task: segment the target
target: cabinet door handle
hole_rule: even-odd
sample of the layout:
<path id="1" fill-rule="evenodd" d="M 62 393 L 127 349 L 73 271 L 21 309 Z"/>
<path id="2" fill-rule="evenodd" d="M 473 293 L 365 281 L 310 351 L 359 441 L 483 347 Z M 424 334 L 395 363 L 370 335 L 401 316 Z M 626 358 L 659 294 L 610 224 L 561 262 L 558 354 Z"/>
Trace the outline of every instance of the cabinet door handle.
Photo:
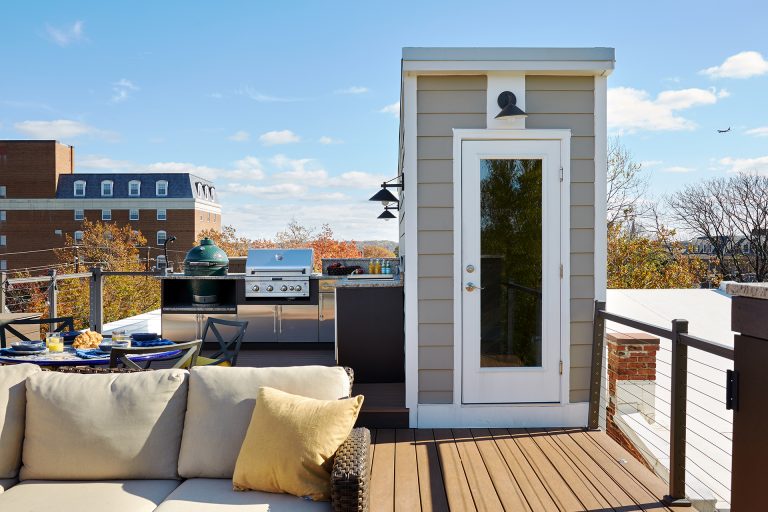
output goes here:
<path id="1" fill-rule="evenodd" d="M 282 333 L 282 306 L 278 306 L 279 310 L 278 317 L 279 333 Z"/>
<path id="2" fill-rule="evenodd" d="M 320 292 L 319 297 L 319 320 L 322 321 L 324 320 L 323 310 L 324 304 L 324 294 Z"/>
<path id="3" fill-rule="evenodd" d="M 273 315 L 273 332 L 276 333 L 277 333 L 277 320 L 278 310 L 278 306 L 274 306 Z"/>

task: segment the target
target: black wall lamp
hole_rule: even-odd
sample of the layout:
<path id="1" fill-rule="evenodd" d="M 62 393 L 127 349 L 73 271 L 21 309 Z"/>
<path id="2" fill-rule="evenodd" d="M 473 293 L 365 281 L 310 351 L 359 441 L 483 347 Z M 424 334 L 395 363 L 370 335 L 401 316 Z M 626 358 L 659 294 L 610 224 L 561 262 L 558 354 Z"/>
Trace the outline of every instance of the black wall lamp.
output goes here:
<path id="1" fill-rule="evenodd" d="M 502 110 L 494 118 L 523 118 L 528 117 L 526 113 L 516 105 L 516 97 L 511 91 L 505 91 L 500 93 L 497 100 L 498 105 Z"/>
<path id="2" fill-rule="evenodd" d="M 404 175 L 400 175 L 381 184 L 382 189 L 368 200 L 379 202 L 385 207 L 383 213 L 377 218 L 387 220 L 392 219 L 397 217 L 389 210 L 399 210 L 399 201 L 397 197 L 388 190 L 388 188 L 399 188 L 404 189 L 404 185 L 402 181 L 395 183 L 389 183 L 392 181 L 402 179 Z M 395 203 L 394 206 L 390 206 L 391 203 Z"/>

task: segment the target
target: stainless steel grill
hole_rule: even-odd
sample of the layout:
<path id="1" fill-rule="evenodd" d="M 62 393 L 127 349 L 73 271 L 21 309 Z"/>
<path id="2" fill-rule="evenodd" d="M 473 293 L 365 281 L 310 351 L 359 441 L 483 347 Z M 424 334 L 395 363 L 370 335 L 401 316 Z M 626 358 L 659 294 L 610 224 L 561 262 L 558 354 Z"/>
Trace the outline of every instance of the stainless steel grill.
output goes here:
<path id="1" fill-rule="evenodd" d="M 245 297 L 277 297 L 284 298 L 309 296 L 309 280 L 312 269 L 313 255 L 313 249 L 250 249 L 246 260 Z"/>

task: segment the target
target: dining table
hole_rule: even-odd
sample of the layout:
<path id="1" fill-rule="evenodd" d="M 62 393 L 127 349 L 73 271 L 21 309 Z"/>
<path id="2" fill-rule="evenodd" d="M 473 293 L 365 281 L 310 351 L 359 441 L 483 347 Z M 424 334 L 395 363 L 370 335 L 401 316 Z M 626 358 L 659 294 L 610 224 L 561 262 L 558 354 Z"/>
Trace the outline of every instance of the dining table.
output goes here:
<path id="1" fill-rule="evenodd" d="M 33 354 L 11 355 L 0 354 L 0 365 L 30 363 L 51 369 L 58 367 L 79 366 L 102 366 L 110 364 L 110 354 L 104 351 L 102 355 L 95 351 L 90 351 L 89 357 L 80 357 L 71 346 L 66 346 L 63 352 L 51 352 L 47 351 Z M 178 357 L 182 351 L 175 350 L 169 345 L 169 350 L 161 352 L 144 354 L 128 355 L 129 359 L 135 362 L 144 362 L 168 360 Z"/>

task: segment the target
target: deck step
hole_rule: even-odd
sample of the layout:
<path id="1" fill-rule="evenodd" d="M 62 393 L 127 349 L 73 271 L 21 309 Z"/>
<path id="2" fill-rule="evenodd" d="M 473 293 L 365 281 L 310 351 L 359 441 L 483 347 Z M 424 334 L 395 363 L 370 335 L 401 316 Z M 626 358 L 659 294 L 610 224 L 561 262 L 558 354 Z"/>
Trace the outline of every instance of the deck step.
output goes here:
<path id="1" fill-rule="evenodd" d="M 378 406 L 366 407 L 365 403 L 359 415 L 355 426 L 359 427 L 378 428 L 408 428 L 409 422 L 409 409 L 404 407 L 394 407 Z"/>

